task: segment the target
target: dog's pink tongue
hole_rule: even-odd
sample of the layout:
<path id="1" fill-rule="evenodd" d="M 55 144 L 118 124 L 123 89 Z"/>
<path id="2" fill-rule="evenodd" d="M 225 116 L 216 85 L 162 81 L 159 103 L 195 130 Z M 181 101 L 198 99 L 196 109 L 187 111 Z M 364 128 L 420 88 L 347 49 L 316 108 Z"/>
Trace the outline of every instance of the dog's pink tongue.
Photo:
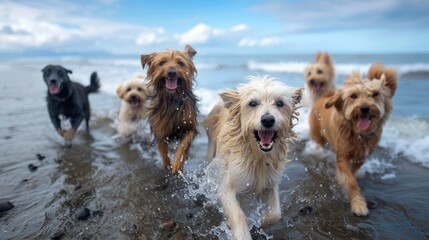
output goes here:
<path id="1" fill-rule="evenodd" d="M 258 135 L 260 139 L 261 144 L 265 146 L 269 146 L 272 141 L 272 139 L 274 135 L 274 131 L 270 130 L 259 130 L 258 133 Z"/>
<path id="2" fill-rule="evenodd" d="M 52 94 L 57 94 L 59 90 L 59 86 L 49 86 L 49 92 Z"/>
<path id="3" fill-rule="evenodd" d="M 167 77 L 166 82 L 166 88 L 170 90 L 175 90 L 177 87 L 177 79 L 168 79 Z"/>
<path id="4" fill-rule="evenodd" d="M 369 118 L 370 117 L 360 117 L 357 123 L 357 128 L 362 131 L 367 130 L 370 125 L 371 121 Z"/>

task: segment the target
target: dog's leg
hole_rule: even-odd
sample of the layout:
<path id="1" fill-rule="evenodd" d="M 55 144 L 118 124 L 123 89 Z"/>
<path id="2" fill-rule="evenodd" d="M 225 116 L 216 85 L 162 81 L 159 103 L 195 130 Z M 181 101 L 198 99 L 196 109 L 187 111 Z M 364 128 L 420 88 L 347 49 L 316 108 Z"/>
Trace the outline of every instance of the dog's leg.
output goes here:
<path id="1" fill-rule="evenodd" d="M 350 164 L 347 158 L 337 155 L 337 164 L 338 182 L 347 189 L 352 210 L 353 213 L 359 216 L 364 216 L 368 214 L 368 209 L 364 197 L 361 195 L 361 191 L 359 186 L 354 175 L 351 170 Z"/>
<path id="2" fill-rule="evenodd" d="M 234 239 L 239 240 L 247 240 L 252 239 L 250 233 L 249 228 L 246 221 L 246 218 L 236 198 L 236 192 L 229 185 L 229 179 L 224 179 L 220 189 L 220 198 L 224 211 L 229 223 L 229 225 L 233 234 Z"/>
<path id="3" fill-rule="evenodd" d="M 164 168 L 167 169 L 170 167 L 170 160 L 168 156 L 168 143 L 164 141 L 158 141 L 157 146 L 158 144 L 158 149 L 162 158 Z"/>
<path id="4" fill-rule="evenodd" d="M 61 127 L 61 121 L 58 115 L 55 115 L 53 112 L 52 114 L 49 108 L 51 122 L 52 122 L 55 128 L 59 135 L 63 136 L 65 132 Z"/>
<path id="5" fill-rule="evenodd" d="M 262 218 L 262 227 L 265 227 L 269 225 L 273 224 L 277 222 L 281 219 L 281 211 L 280 206 L 278 189 L 278 185 L 277 184 L 274 188 L 266 189 L 262 192 L 262 196 L 263 198 L 266 202 L 268 209 L 268 211 L 263 213 Z"/>
<path id="6" fill-rule="evenodd" d="M 184 165 L 185 160 L 186 160 L 191 143 L 195 135 L 195 131 L 189 131 L 184 134 L 184 135 L 177 148 L 172 166 L 172 173 L 175 174 L 182 170 Z"/>

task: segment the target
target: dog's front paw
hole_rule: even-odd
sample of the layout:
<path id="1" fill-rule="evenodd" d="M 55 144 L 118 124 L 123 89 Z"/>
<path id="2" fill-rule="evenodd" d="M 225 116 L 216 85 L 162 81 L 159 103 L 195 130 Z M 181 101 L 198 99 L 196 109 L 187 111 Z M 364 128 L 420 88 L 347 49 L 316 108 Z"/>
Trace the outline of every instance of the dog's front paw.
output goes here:
<path id="1" fill-rule="evenodd" d="M 359 196 L 360 197 L 354 197 L 356 198 L 352 199 L 351 204 L 352 211 L 355 215 L 360 216 L 364 216 L 368 215 L 369 211 L 366 204 L 365 200 L 363 197 Z"/>
<path id="2" fill-rule="evenodd" d="M 66 131 L 62 129 L 57 129 L 57 133 L 61 136 L 64 137 L 64 134 Z"/>
<path id="3" fill-rule="evenodd" d="M 273 212 L 264 212 L 262 215 L 262 219 L 261 226 L 264 227 L 271 225 L 278 222 L 281 218 L 281 213 Z"/>
<path id="4" fill-rule="evenodd" d="M 67 142 L 71 141 L 75 136 L 76 131 L 75 130 L 71 128 L 71 129 L 68 130 L 63 133 L 63 136 L 66 141 Z"/>

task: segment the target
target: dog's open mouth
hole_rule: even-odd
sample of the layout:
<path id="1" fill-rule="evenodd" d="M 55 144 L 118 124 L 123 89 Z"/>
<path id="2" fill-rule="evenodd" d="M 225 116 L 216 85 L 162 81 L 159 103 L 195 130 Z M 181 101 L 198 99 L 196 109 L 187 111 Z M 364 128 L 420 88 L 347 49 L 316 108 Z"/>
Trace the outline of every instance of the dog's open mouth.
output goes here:
<path id="1" fill-rule="evenodd" d="M 259 144 L 260 149 L 265 152 L 272 150 L 275 141 L 276 135 L 277 137 L 277 132 L 271 129 L 272 130 L 268 130 L 264 129 L 262 130 L 254 130 L 254 134 L 256 139 Z"/>
<path id="2" fill-rule="evenodd" d="M 136 107 L 139 106 L 140 103 L 140 99 L 136 97 L 135 98 L 134 96 L 130 98 L 129 102 L 132 107 Z"/>
<path id="3" fill-rule="evenodd" d="M 57 85 L 49 85 L 48 88 L 50 93 L 53 94 L 57 94 L 59 91 L 60 87 Z"/>
<path id="4" fill-rule="evenodd" d="M 366 131 L 369 127 L 371 123 L 371 118 L 369 114 L 361 114 L 358 119 L 357 123 L 356 124 L 357 129 L 361 131 Z"/>
<path id="5" fill-rule="evenodd" d="M 172 91 L 177 89 L 178 83 L 178 77 L 166 77 L 165 80 L 165 85 L 168 90 Z"/>
<path id="6" fill-rule="evenodd" d="M 312 88 L 311 88 L 314 93 L 318 93 L 322 88 L 323 84 L 323 82 L 314 82 L 314 84 L 312 84 Z"/>

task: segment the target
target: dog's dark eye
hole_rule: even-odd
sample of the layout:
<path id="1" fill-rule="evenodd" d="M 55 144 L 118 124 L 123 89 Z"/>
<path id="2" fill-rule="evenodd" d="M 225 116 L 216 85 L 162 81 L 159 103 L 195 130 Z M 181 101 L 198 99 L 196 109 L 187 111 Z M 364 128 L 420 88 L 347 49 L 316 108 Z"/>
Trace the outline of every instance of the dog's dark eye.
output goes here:
<path id="1" fill-rule="evenodd" d="M 58 71 L 58 75 L 59 77 L 63 77 L 63 75 L 64 75 L 62 71 Z"/>
<path id="2" fill-rule="evenodd" d="M 143 88 L 139 87 L 136 89 L 140 92 L 143 90 L 141 89 Z"/>
<path id="3" fill-rule="evenodd" d="M 352 94 L 350 97 L 353 99 L 357 99 L 358 95 L 357 97 L 357 94 Z"/>
<path id="4" fill-rule="evenodd" d="M 377 97 L 379 94 L 379 92 L 374 92 L 372 96 L 373 97 Z"/>
<path id="5" fill-rule="evenodd" d="M 161 66 L 162 66 L 167 62 L 163 61 L 162 61 L 158 64 Z"/>
<path id="6" fill-rule="evenodd" d="M 253 108 L 254 107 L 255 107 L 259 104 L 255 101 L 251 101 L 251 103 L 250 101 L 248 105 Z"/>
<path id="7" fill-rule="evenodd" d="M 129 88 L 127 88 L 126 91 L 127 92 L 131 91 L 131 89 Z"/>
<path id="8" fill-rule="evenodd" d="M 283 101 L 280 100 L 276 102 L 276 106 L 279 107 L 283 107 L 284 105 Z"/>
<path id="9" fill-rule="evenodd" d="M 322 74 L 324 72 L 320 69 L 317 69 L 317 74 Z"/>
<path id="10" fill-rule="evenodd" d="M 310 70 L 307 74 L 308 76 L 311 75 L 311 71 Z"/>
<path id="11" fill-rule="evenodd" d="M 182 62 L 178 62 L 178 65 L 181 67 L 185 66 L 184 65 L 184 63 Z"/>

